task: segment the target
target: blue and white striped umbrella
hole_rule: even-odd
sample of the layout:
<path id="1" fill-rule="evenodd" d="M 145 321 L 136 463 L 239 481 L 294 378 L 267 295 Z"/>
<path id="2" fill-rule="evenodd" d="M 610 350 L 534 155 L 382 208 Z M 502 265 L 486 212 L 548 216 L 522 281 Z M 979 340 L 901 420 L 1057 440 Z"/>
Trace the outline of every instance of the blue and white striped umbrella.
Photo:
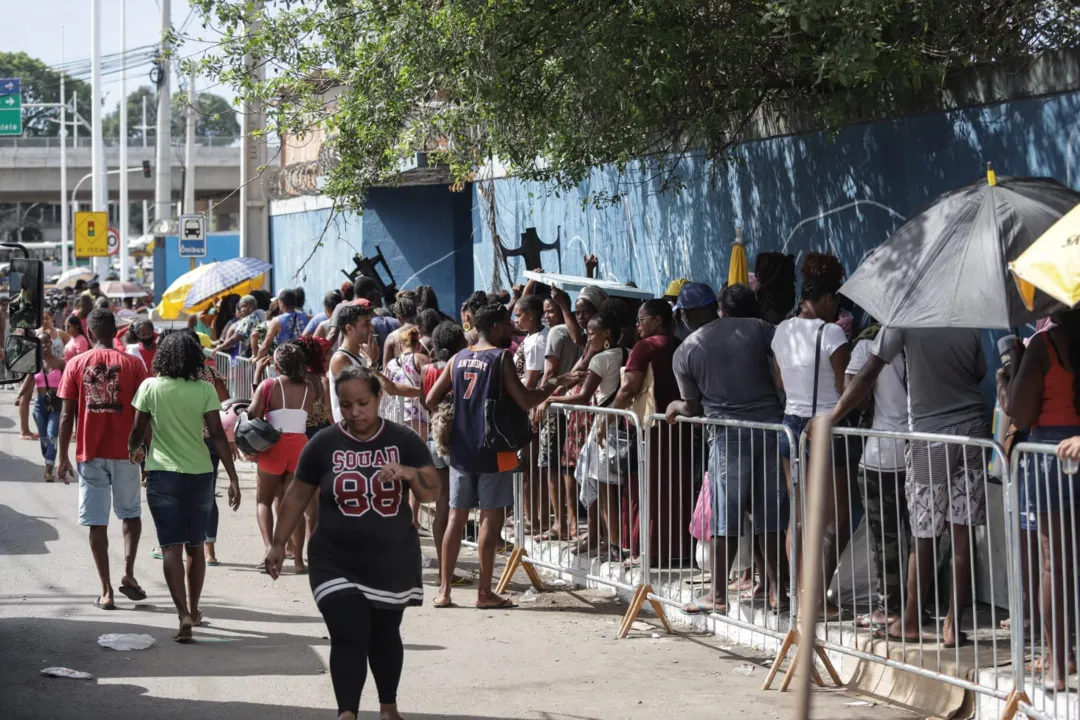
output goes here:
<path id="1" fill-rule="evenodd" d="M 214 299 L 237 289 L 266 274 L 273 266 L 269 263 L 252 257 L 242 257 L 213 263 L 205 273 L 201 275 L 191 287 L 185 299 L 184 305 L 185 311 L 201 311 L 210 305 Z"/>

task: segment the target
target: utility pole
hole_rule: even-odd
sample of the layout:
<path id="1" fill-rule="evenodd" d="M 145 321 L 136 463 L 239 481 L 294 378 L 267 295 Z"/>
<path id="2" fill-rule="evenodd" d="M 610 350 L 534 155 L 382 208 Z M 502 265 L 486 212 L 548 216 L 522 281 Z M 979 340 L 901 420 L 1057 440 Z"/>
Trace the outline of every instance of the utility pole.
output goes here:
<path id="1" fill-rule="evenodd" d="M 126 0 L 121 0 L 121 15 L 120 24 L 122 63 L 120 89 L 119 127 L 120 143 L 119 153 L 120 177 L 119 239 L 119 279 L 125 282 L 128 278 L 128 238 L 130 221 L 129 216 L 129 186 L 127 169 L 128 165 L 128 131 L 126 77 Z"/>
<path id="2" fill-rule="evenodd" d="M 142 123 L 140 129 L 142 133 L 142 146 L 145 150 L 148 144 L 148 132 L 149 128 L 147 125 L 147 98 L 145 93 L 142 98 Z M 142 235 L 149 233 L 148 206 L 148 202 L 144 199 L 142 202 Z"/>
<path id="3" fill-rule="evenodd" d="M 193 70 L 190 75 L 188 87 L 188 106 L 186 116 L 185 168 L 184 197 L 184 214 L 195 214 L 195 174 L 194 155 L 196 120 L 196 110 L 197 94 L 195 88 L 195 74 Z"/>
<path id="4" fill-rule="evenodd" d="M 61 69 L 60 76 L 60 161 L 61 165 L 60 180 L 60 191 L 61 199 L 60 203 L 61 217 L 61 268 L 63 273 L 68 270 L 69 214 L 70 209 L 67 190 L 67 155 L 66 151 L 67 137 L 65 86 L 65 72 Z M 61 24 L 61 67 L 64 67 L 64 26 Z"/>
<path id="5" fill-rule="evenodd" d="M 92 77 L 91 125 L 92 167 L 92 206 L 95 211 L 108 211 L 108 200 L 107 181 L 102 132 L 102 101 L 101 42 L 101 0 L 91 0 L 91 33 Z M 106 258 L 94 258 L 93 265 L 95 271 L 102 280 L 107 274 L 108 262 Z"/>
<path id="6" fill-rule="evenodd" d="M 263 108 L 244 103 L 242 107 L 241 119 L 242 137 L 239 227 L 240 237 L 240 255 L 269 260 L 268 223 L 266 197 L 257 174 L 267 162 L 267 148 L 265 135 L 254 137 L 255 132 L 264 129 L 265 119 Z M 249 7 L 246 31 L 251 34 L 259 33 L 261 12 L 263 3 L 259 0 L 253 0 Z M 265 77 L 264 65 L 255 66 L 253 57 L 245 54 L 244 61 L 245 67 L 254 74 L 258 82 Z"/>
<path id="7" fill-rule="evenodd" d="M 185 169 L 184 180 L 184 214 L 195 214 L 195 177 L 194 154 L 196 116 L 195 105 L 197 97 L 195 87 L 195 72 L 191 71 L 188 84 L 188 106 L 186 116 Z M 195 270 L 196 260 L 193 256 L 189 261 L 190 270 Z"/>
<path id="8" fill-rule="evenodd" d="M 171 148 L 171 117 L 170 62 L 167 56 L 170 50 L 166 38 L 171 25 L 171 15 L 170 0 L 161 0 L 161 26 L 162 36 L 160 78 L 158 85 L 158 97 L 156 142 L 155 193 L 155 222 L 170 221 L 173 215 L 171 203 L 172 185 L 170 152 Z"/>

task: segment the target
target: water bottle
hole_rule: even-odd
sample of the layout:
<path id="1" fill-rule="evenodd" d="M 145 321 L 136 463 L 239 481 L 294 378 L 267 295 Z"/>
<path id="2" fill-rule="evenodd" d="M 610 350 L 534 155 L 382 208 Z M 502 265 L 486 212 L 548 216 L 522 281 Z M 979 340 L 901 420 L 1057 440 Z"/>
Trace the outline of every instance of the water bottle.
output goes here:
<path id="1" fill-rule="evenodd" d="M 1065 475 L 1073 475 L 1080 472 L 1080 461 L 1074 458 L 1064 457 L 1059 459 L 1061 473 Z"/>

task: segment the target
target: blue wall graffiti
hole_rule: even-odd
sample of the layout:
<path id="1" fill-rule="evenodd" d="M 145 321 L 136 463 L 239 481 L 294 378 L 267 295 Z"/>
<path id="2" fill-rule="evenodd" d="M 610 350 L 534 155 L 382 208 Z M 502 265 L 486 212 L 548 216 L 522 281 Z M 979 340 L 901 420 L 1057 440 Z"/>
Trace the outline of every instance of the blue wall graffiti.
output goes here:
<path id="1" fill-rule="evenodd" d="M 455 302 L 471 293 L 473 278 L 470 253 L 471 221 L 470 192 L 452 192 L 445 186 L 411 186 L 392 188 L 377 188 L 370 193 L 363 216 L 347 213 L 336 215 L 328 227 L 329 208 L 271 216 L 271 236 L 274 288 L 303 286 L 313 309 L 325 292 L 346 280 L 341 270 L 352 271 L 355 266 L 352 259 L 355 254 L 374 255 L 379 246 L 399 287 L 403 288 L 426 284 L 433 286 L 446 310 L 453 310 Z"/>
<path id="2" fill-rule="evenodd" d="M 852 272 L 866 252 L 883 242 L 901 223 L 942 192 L 982 179 L 989 160 L 999 175 L 1047 175 L 1075 186 L 1078 178 L 1073 156 L 1080 155 L 1079 92 L 1073 92 L 976 108 L 849 126 L 835 135 L 815 133 L 750 142 L 736 148 L 730 161 L 719 165 L 692 156 L 683 169 L 684 191 L 660 195 L 646 168 L 633 170 L 618 186 L 615 170 L 597 169 L 576 191 L 558 196 L 541 184 L 510 180 L 495 181 L 496 227 L 506 246 L 515 248 L 526 227 L 535 226 L 542 240 L 551 242 L 561 226 L 563 271 L 584 275 L 583 255 L 591 251 L 599 256 L 601 276 L 661 293 L 670 279 L 684 276 L 718 286 L 725 278 L 736 226 L 741 226 L 752 266 L 757 251 L 784 251 L 801 255 L 811 250 L 832 250 Z M 474 283 L 477 288 L 490 288 L 493 269 L 492 243 L 481 196 L 474 190 Z M 581 207 L 585 196 L 600 191 L 612 191 L 629 186 L 617 205 L 599 210 Z M 511 260 L 512 281 L 519 281 L 524 268 L 520 260 Z M 558 267 L 554 251 L 543 254 L 547 270 Z"/>

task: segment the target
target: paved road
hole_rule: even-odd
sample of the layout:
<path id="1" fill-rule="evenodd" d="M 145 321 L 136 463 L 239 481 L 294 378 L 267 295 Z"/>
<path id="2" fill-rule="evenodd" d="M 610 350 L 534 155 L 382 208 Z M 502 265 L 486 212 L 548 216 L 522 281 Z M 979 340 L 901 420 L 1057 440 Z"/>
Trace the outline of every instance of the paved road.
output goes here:
<path id="1" fill-rule="evenodd" d="M 224 566 L 208 570 L 204 607 L 210 626 L 197 631 L 200 642 L 182 647 L 171 640 L 177 622 L 158 563 L 146 555 L 154 543 L 152 522 L 147 512 L 137 575 L 151 597 L 137 607 L 118 595 L 118 611 L 104 612 L 92 606 L 98 587 L 84 529 L 76 526 L 77 486 L 44 484 L 37 444 L 19 440 L 12 392 L 0 392 L 0 718 L 111 720 L 129 718 L 281 720 L 322 720 L 336 717 L 327 664 L 329 644 L 304 577 L 286 576 L 276 583 L 252 568 L 262 555 L 253 510 L 254 474 L 247 465 L 242 472 L 243 505 L 238 513 L 223 513 L 218 554 Z M 641 718 L 790 718 L 792 695 L 760 692 L 765 659 L 718 650 L 710 637 L 657 637 L 643 624 L 625 641 L 614 637 L 623 606 L 597 591 L 574 595 L 562 593 L 512 611 L 411 609 L 405 619 L 406 665 L 399 700 L 402 713 L 412 720 L 475 718 L 538 720 Z M 889 708 L 850 705 L 857 700 L 840 692 L 819 693 L 815 718 L 910 717 Z M 97 646 L 98 635 L 117 632 L 149 633 L 157 642 L 142 652 L 117 652 Z M 38 671 L 52 665 L 92 672 L 95 682 L 43 678 Z M 110 528 L 115 578 L 123 555 L 118 522 Z M 364 699 L 362 717 L 377 718 L 373 689 Z M 747 663 L 755 665 L 749 676 L 736 672 Z M 463 563 L 475 568 L 474 558 L 466 556 Z"/>

